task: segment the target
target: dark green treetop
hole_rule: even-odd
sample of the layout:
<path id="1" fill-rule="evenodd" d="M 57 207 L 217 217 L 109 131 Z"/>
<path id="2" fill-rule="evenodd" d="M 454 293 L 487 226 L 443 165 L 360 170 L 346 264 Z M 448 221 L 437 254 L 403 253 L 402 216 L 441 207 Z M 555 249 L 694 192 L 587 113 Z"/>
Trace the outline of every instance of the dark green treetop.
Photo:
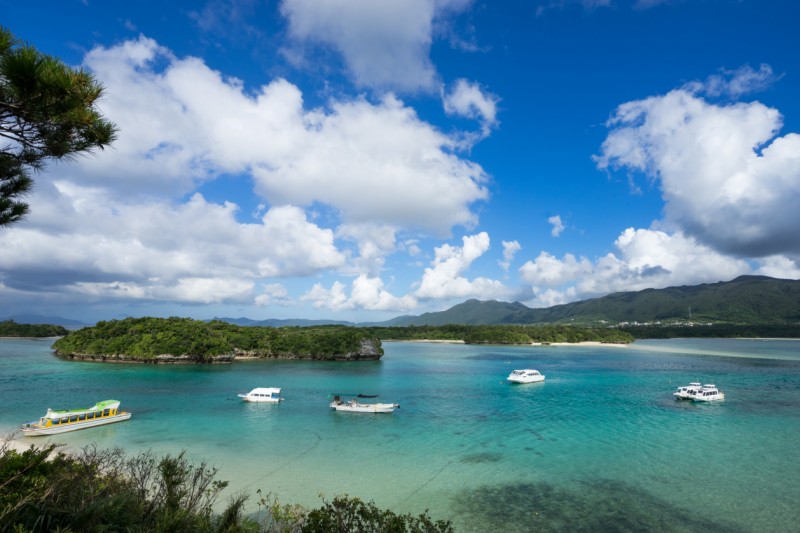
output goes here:
<path id="1" fill-rule="evenodd" d="M 69 67 L 59 59 L 42 53 L 32 46 L 21 42 L 7 29 L 0 25 L 0 226 L 10 225 L 22 219 L 29 212 L 29 205 L 22 200 L 34 185 L 29 171 L 40 171 L 48 159 L 62 159 L 104 148 L 115 139 L 116 126 L 101 116 L 96 107 L 104 88 L 86 71 Z"/>

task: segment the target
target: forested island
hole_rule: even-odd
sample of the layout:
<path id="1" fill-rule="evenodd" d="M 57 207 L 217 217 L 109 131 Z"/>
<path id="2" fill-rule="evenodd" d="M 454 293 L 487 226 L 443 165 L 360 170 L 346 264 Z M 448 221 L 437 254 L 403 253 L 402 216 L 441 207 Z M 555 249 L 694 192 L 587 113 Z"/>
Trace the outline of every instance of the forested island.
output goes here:
<path id="1" fill-rule="evenodd" d="M 68 331 L 63 326 L 47 324 L 21 324 L 17 323 L 13 320 L 0 321 L 0 337 L 50 337 L 67 335 Z"/>
<path id="2" fill-rule="evenodd" d="M 55 342 L 53 348 L 60 357 L 84 360 L 121 361 L 163 363 L 205 363 L 228 362 L 244 357 L 325 360 L 378 360 L 384 354 L 380 340 L 436 340 L 459 341 L 471 344 L 521 344 L 595 341 L 609 343 L 628 343 L 634 339 L 630 334 L 612 329 L 599 329 L 564 326 L 471 326 L 359 327 L 338 325 L 305 327 L 270 327 L 240 326 L 217 320 L 207 322 L 185 318 L 155 318 L 147 317 L 99 322 L 94 326 L 71 332 Z"/>
<path id="3" fill-rule="evenodd" d="M 73 359 L 90 360 L 161 363 L 223 363 L 246 357 L 266 358 L 329 360 L 378 360 L 384 353 L 379 339 L 372 336 L 369 331 L 353 327 L 333 326 L 276 328 L 239 326 L 216 320 L 208 322 L 186 318 L 160 318 L 144 317 L 99 322 L 94 326 L 71 332 L 54 343 L 53 347 L 57 355 Z"/>

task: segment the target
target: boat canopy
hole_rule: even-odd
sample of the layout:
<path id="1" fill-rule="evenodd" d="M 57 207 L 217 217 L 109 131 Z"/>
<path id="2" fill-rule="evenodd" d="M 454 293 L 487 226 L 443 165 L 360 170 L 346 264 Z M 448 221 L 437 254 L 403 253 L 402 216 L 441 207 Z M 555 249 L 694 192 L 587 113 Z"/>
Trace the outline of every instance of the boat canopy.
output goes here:
<path id="1" fill-rule="evenodd" d="M 47 413 L 44 417 L 49 418 L 60 418 L 65 416 L 69 416 L 73 414 L 78 414 L 93 411 L 102 411 L 106 409 L 116 409 L 119 407 L 120 401 L 116 400 L 105 400 L 97 403 L 93 406 L 84 408 L 69 409 L 63 410 L 58 410 L 48 409 Z"/>
<path id="2" fill-rule="evenodd" d="M 263 394 L 267 395 L 276 394 L 281 394 L 281 388 L 269 387 L 260 387 L 252 390 L 247 394 Z"/>

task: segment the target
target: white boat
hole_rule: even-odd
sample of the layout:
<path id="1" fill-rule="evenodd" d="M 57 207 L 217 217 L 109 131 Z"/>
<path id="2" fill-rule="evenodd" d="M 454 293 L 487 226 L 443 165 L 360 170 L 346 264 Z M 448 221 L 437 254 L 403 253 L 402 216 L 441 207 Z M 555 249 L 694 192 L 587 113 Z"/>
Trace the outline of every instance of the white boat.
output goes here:
<path id="1" fill-rule="evenodd" d="M 367 413 L 392 413 L 395 409 L 400 407 L 400 404 L 390 403 L 368 403 L 358 401 L 358 398 L 375 398 L 378 396 L 373 396 L 360 394 L 356 395 L 340 395 L 333 395 L 333 400 L 330 404 L 331 408 L 337 411 Z M 347 396 L 353 396 L 348 401 L 342 398 Z"/>
<path id="2" fill-rule="evenodd" d="M 700 391 L 698 391 L 696 395 L 692 397 L 692 401 L 709 402 L 716 401 L 720 401 L 724 400 L 725 396 L 723 392 L 717 389 L 716 385 L 712 384 L 705 384 Z"/>
<path id="3" fill-rule="evenodd" d="M 104 400 L 91 407 L 74 409 L 60 410 L 48 409 L 46 414 L 37 421 L 32 421 L 22 425 L 21 430 L 24 436 L 38 436 L 58 434 L 127 420 L 131 418 L 131 413 L 119 410 L 120 401 L 115 400 Z"/>
<path id="4" fill-rule="evenodd" d="M 689 400 L 693 399 L 696 394 L 703 388 L 700 382 L 692 382 L 688 384 L 690 385 L 678 387 L 676 391 L 672 394 L 679 400 Z"/>
<path id="5" fill-rule="evenodd" d="M 281 396 L 281 388 L 256 388 L 245 394 L 238 394 L 239 397 L 248 402 L 267 403 L 277 403 L 284 400 Z"/>
<path id="6" fill-rule="evenodd" d="M 540 373 L 536 370 L 530 369 L 523 369 L 519 370 L 513 370 L 507 378 L 508 381 L 514 383 L 530 383 L 545 381 L 545 376 Z"/>

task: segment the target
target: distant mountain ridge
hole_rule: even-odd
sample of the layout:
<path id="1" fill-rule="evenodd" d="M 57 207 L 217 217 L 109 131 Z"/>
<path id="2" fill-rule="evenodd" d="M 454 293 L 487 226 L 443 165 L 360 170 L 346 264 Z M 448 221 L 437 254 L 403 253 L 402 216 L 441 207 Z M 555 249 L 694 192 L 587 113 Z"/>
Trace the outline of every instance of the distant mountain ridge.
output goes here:
<path id="1" fill-rule="evenodd" d="M 469 300 L 444 311 L 413 316 L 402 316 L 385 322 L 380 325 L 393 326 L 464 324 L 469 325 L 560 323 L 568 322 L 584 324 L 604 321 L 609 323 L 671 321 L 720 322 L 744 324 L 779 324 L 800 322 L 800 281 L 775 279 L 763 276 L 742 276 L 730 281 L 698 285 L 613 293 L 602 297 L 539 309 L 532 309 L 518 302 L 508 303 L 504 302 Z"/>
<path id="2" fill-rule="evenodd" d="M 0 321 L 5 321 L 12 320 L 19 324 L 46 324 L 66 326 L 87 326 L 88 324 L 80 321 L 54 316 L 46 316 L 34 314 L 14 314 L 0 319 Z"/>
<path id="3" fill-rule="evenodd" d="M 287 327 L 294 326 L 303 327 L 327 325 L 343 325 L 356 326 L 354 322 L 320 319 L 272 319 L 256 320 L 243 317 L 236 318 L 222 317 L 216 317 L 212 320 L 217 320 L 241 326 L 256 326 L 279 327 Z"/>
<path id="4" fill-rule="evenodd" d="M 405 326 L 420 325 L 439 326 L 451 324 L 485 325 L 563 323 L 586 324 L 633 322 L 668 322 L 685 321 L 742 324 L 800 324 L 800 280 L 777 279 L 763 276 L 741 276 L 732 281 L 614 293 L 601 297 L 544 308 L 532 309 L 519 302 L 511 302 L 468 300 L 443 311 L 426 313 L 416 316 L 407 315 L 380 322 L 355 323 L 347 321 L 319 319 L 275 319 L 255 320 L 244 317 L 235 318 L 219 317 L 214 319 L 238 325 L 278 327 L 295 326 L 302 327 L 328 325 L 371 326 Z M 79 321 L 64 318 L 27 314 L 17 314 L 0 320 L 13 320 L 20 324 L 52 324 L 77 327 L 88 325 Z"/>

